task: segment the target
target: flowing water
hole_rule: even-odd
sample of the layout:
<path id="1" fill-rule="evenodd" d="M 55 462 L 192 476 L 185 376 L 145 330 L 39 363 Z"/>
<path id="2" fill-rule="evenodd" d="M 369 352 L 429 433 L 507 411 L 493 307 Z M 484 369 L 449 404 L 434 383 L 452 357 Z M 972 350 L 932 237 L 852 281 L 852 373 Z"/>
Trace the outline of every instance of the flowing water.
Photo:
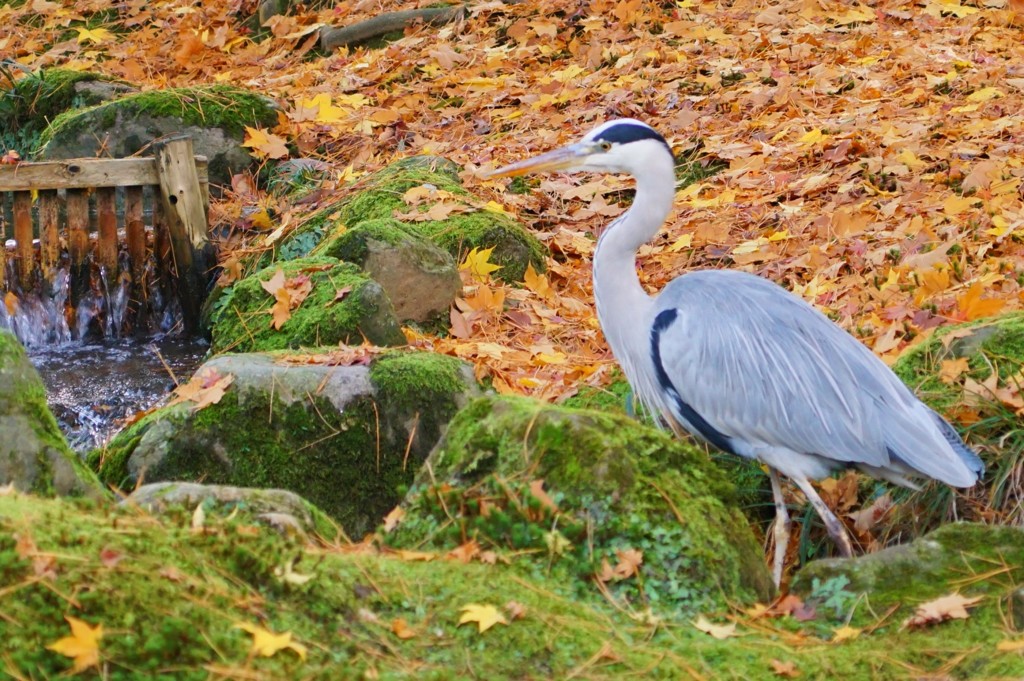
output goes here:
<path id="1" fill-rule="evenodd" d="M 58 271 L 44 292 L 0 291 L 0 329 L 11 331 L 24 344 L 46 387 L 51 408 L 74 450 L 83 452 L 103 443 L 127 418 L 150 407 L 175 387 L 175 381 L 187 380 L 208 350 L 206 342 L 174 334 L 180 327 L 180 310 L 176 300 L 166 298 L 158 286 L 150 286 L 143 315 L 130 305 L 130 282 L 124 276 L 109 284 L 104 272 L 99 272 L 92 289 L 84 294 L 74 308 L 69 303 L 69 276 L 66 268 Z M 13 281 L 13 270 L 9 268 L 7 282 Z M 132 334 L 123 336 L 125 328 L 132 328 Z"/>

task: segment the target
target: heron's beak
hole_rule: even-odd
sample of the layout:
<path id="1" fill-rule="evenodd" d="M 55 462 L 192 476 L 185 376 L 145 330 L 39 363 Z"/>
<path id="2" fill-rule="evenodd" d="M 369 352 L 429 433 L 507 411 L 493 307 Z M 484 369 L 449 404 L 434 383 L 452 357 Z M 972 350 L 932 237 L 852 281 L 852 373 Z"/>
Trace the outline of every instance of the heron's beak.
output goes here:
<path id="1" fill-rule="evenodd" d="M 535 157 L 499 168 L 486 174 L 487 178 L 495 178 L 519 176 L 532 173 L 561 171 L 575 168 L 579 166 L 583 160 L 593 153 L 591 146 L 583 143 L 576 143 L 540 155 Z"/>

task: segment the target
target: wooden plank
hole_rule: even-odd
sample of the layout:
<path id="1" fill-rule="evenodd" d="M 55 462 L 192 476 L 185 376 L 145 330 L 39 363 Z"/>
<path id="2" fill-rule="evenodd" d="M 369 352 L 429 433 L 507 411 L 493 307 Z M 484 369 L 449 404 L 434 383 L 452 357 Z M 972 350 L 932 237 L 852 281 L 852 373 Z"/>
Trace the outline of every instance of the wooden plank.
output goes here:
<path id="1" fill-rule="evenodd" d="M 96 249 L 96 259 L 107 280 L 108 285 L 116 281 L 118 270 L 118 242 L 115 191 L 114 187 L 104 187 L 96 190 L 96 199 L 98 226 L 98 239 Z"/>
<path id="2" fill-rule="evenodd" d="M 33 228 L 31 210 L 32 197 L 30 192 L 22 191 L 14 194 L 13 210 L 16 268 L 18 283 L 23 291 L 28 291 L 32 289 L 32 276 L 34 269 Z"/>
<path id="3" fill-rule="evenodd" d="M 145 226 L 143 220 L 143 188 L 140 186 L 126 187 L 125 194 L 125 221 L 127 246 L 130 260 L 133 285 L 142 287 L 146 261 L 146 239 Z"/>
<path id="4" fill-rule="evenodd" d="M 89 210 L 88 193 L 84 190 L 76 189 L 68 191 L 66 199 L 66 207 L 68 231 L 68 248 L 70 264 L 70 300 L 72 307 L 76 308 L 84 294 L 90 290 L 89 239 L 88 235 L 89 219 Z"/>
<path id="5" fill-rule="evenodd" d="M 0 166 L 0 192 L 51 189 L 86 189 L 90 188 L 139 185 L 155 185 L 159 183 L 155 160 L 151 157 L 121 159 L 74 159 L 63 161 L 35 162 Z M 195 159 L 196 170 L 201 181 L 208 181 L 208 160 L 198 155 Z"/>
<path id="6" fill-rule="evenodd" d="M 160 193 L 178 275 L 177 291 L 183 314 L 183 320 L 187 334 L 197 334 L 200 330 L 201 308 L 206 295 L 210 268 L 217 260 L 207 236 L 207 219 L 202 190 L 195 166 L 192 140 L 189 136 L 181 135 L 162 138 L 153 144 L 158 166 Z"/>
<path id="7" fill-rule="evenodd" d="M 44 190 L 39 193 L 39 225 L 40 247 L 40 263 L 43 280 L 48 287 L 52 282 L 60 260 L 60 245 L 58 215 L 59 211 L 59 200 L 56 190 Z"/>

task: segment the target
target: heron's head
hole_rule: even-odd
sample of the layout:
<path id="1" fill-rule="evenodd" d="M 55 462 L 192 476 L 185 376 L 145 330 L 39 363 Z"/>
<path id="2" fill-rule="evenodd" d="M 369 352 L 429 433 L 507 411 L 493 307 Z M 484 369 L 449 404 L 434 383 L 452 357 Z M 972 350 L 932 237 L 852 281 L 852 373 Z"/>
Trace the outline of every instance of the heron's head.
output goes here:
<path id="1" fill-rule="evenodd" d="M 667 158 L 671 161 L 672 155 L 669 145 L 659 133 L 645 123 L 632 119 L 618 119 L 604 123 L 587 134 L 578 142 L 529 159 L 500 168 L 488 174 L 489 177 L 508 177 L 540 172 L 573 171 L 585 171 L 642 174 L 653 162 Z"/>

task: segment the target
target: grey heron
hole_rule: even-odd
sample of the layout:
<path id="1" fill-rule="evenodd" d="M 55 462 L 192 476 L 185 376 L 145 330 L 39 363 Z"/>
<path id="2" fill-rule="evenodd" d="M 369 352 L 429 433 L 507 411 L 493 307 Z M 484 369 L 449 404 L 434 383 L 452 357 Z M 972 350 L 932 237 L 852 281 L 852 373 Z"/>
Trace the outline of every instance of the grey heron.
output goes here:
<path id="1" fill-rule="evenodd" d="M 956 487 L 972 487 L 983 471 L 983 463 L 945 419 L 920 401 L 869 349 L 811 305 L 769 280 L 736 270 L 699 270 L 682 274 L 652 298 L 642 287 L 636 269 L 636 251 L 657 234 L 671 210 L 675 192 L 674 157 L 666 140 L 650 126 L 631 118 L 605 122 L 576 143 L 491 172 L 490 178 L 554 171 L 626 172 L 636 179 L 633 205 L 602 232 L 593 257 L 593 289 L 598 319 L 611 350 L 643 406 L 679 434 L 684 430 L 725 452 L 760 461 L 768 468 L 775 505 L 773 580 L 780 586 L 790 533 L 789 518 L 778 475 L 783 473 L 805 494 L 844 556 L 852 555 L 852 544 L 844 527 L 809 482 L 827 476 L 837 469 L 854 466 L 870 475 L 913 488 L 911 477 L 931 478 Z"/>

